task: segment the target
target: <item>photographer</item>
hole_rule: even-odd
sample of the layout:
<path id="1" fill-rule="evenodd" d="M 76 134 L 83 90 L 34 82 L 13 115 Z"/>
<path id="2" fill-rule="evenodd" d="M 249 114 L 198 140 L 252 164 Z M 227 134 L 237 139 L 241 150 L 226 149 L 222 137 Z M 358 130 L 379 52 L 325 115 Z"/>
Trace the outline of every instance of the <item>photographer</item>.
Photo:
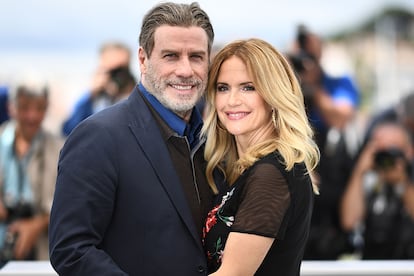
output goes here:
<path id="1" fill-rule="evenodd" d="M 117 95 L 108 93 L 108 85 L 110 85 L 111 79 L 110 71 L 119 68 L 129 68 L 131 56 L 130 49 L 124 44 L 117 42 L 109 42 L 102 45 L 99 52 L 99 62 L 91 83 L 91 85 L 87 92 L 77 101 L 71 114 L 68 119 L 65 120 L 62 126 L 62 134 L 67 137 L 73 129 L 82 121 L 91 115 L 115 103 L 119 98 Z"/>
<path id="2" fill-rule="evenodd" d="M 48 260 L 48 248 L 47 237 L 49 221 L 49 214 L 52 202 L 56 176 L 57 159 L 63 143 L 61 138 L 56 137 L 42 128 L 42 124 L 47 110 L 49 89 L 39 80 L 25 79 L 13 91 L 9 107 L 11 119 L 0 126 L 0 265 L 12 259 L 23 260 Z"/>
<path id="3" fill-rule="evenodd" d="M 322 57 L 323 44 L 321 39 L 317 34 L 310 32 L 305 26 L 299 25 L 293 52 L 289 55 L 291 62 L 295 69 L 300 79 L 307 106 L 308 114 L 317 128 L 320 134 L 318 139 L 324 140 L 323 136 L 330 128 L 343 129 L 349 121 L 353 118 L 359 99 L 359 93 L 353 82 L 349 76 L 345 76 L 334 77 L 327 74 L 324 70 L 320 62 Z"/>
<path id="4" fill-rule="evenodd" d="M 315 198 L 310 233 L 304 259 L 333 260 L 338 258 L 348 250 L 347 237 L 339 224 L 339 201 L 341 197 L 352 167 L 352 156 L 345 139 L 345 130 L 347 126 L 354 118 L 359 100 L 359 94 L 351 79 L 347 76 L 332 77 L 324 71 L 320 62 L 323 53 L 322 42 L 321 38 L 308 30 L 303 26 L 299 26 L 295 43 L 294 51 L 288 56 L 300 80 L 302 89 L 304 95 L 306 108 L 309 119 L 315 131 L 315 137 L 321 153 L 320 163 L 318 167 L 320 195 Z"/>
<path id="5" fill-rule="evenodd" d="M 408 132 L 401 124 L 390 122 L 377 125 L 360 155 L 355 166 L 341 202 L 341 222 L 344 229 L 362 237 L 362 243 L 353 244 L 361 251 L 363 259 L 414 259 L 414 191 L 412 171 L 413 161 L 413 146 Z"/>

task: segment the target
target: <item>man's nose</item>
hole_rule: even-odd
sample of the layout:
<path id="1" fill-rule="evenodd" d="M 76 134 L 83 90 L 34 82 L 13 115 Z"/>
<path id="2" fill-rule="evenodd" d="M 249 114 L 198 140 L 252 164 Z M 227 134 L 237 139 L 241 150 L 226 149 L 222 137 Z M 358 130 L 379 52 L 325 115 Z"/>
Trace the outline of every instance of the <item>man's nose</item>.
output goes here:
<path id="1" fill-rule="evenodd" d="M 180 59 L 180 60 L 177 67 L 176 74 L 181 77 L 191 77 L 193 74 L 193 69 L 190 61 L 188 57 L 184 57 Z"/>

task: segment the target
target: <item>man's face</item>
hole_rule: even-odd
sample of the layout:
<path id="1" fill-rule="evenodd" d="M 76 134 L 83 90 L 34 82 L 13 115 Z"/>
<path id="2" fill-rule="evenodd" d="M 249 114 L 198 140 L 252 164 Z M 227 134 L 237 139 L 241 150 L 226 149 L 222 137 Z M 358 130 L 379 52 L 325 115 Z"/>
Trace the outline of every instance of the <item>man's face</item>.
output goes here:
<path id="1" fill-rule="evenodd" d="M 398 156 L 394 153 L 393 158 L 388 158 L 390 161 L 390 165 L 386 167 L 383 166 L 377 169 L 383 179 L 391 184 L 395 184 L 404 182 L 407 176 L 407 160 L 412 160 L 412 147 L 408 137 L 401 127 L 392 125 L 385 125 L 377 128 L 374 132 L 371 139 L 374 143 L 376 155 L 379 152 L 399 152 Z"/>
<path id="2" fill-rule="evenodd" d="M 124 67 L 128 68 L 130 61 L 130 55 L 128 51 L 124 49 L 116 48 L 108 48 L 101 54 L 100 59 L 99 66 L 98 66 L 95 78 L 96 86 L 98 86 L 101 91 L 104 90 L 109 96 L 114 97 L 118 96 L 119 91 L 110 81 L 109 71 L 120 67 Z"/>
<path id="3" fill-rule="evenodd" d="M 47 99 L 44 97 L 37 97 L 24 95 L 20 95 L 16 100 L 16 104 L 15 109 L 13 113 L 16 120 L 18 124 L 18 128 L 25 137 L 29 139 L 33 138 L 39 130 L 45 116 L 47 108 Z"/>
<path id="4" fill-rule="evenodd" d="M 146 89 L 152 94 L 167 108 L 171 110 L 184 119 L 188 119 L 191 113 L 189 112 L 200 98 L 205 91 L 207 79 L 209 62 L 208 45 L 208 39 L 207 35 L 203 29 L 199 27 L 180 27 L 164 25 L 156 29 L 154 36 L 154 48 L 149 58 L 142 48 L 139 49 L 139 56 L 140 68 L 142 75 L 142 82 Z"/>
<path id="5" fill-rule="evenodd" d="M 105 72 L 115 68 L 123 66 L 124 67 L 129 67 L 130 60 L 130 56 L 129 52 L 123 49 L 113 48 L 108 48 L 101 54 L 99 64 L 99 69 L 105 71 Z"/>

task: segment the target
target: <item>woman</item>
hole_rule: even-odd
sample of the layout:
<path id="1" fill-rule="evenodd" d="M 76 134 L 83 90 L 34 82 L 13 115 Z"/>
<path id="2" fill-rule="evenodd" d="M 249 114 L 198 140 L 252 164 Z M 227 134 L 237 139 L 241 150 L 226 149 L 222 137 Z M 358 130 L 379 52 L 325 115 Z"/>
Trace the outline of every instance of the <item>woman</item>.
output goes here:
<path id="1" fill-rule="evenodd" d="M 248 39 L 234 42 L 224 47 L 215 57 L 211 66 L 206 100 L 207 112 L 203 133 L 207 139 L 205 151 L 205 157 L 208 162 L 206 172 L 209 183 L 213 190 L 218 191 L 212 176 L 216 168 L 222 171 L 229 186 L 222 194 L 221 200 L 209 214 L 204 231 L 204 243 L 212 275 L 299 275 L 301 262 L 309 231 L 314 193 L 318 189 L 312 182 L 310 173 L 316 166 L 319 160 L 319 151 L 313 139 L 313 134 L 305 112 L 303 96 L 298 82 L 287 60 L 267 42 L 257 39 Z"/>

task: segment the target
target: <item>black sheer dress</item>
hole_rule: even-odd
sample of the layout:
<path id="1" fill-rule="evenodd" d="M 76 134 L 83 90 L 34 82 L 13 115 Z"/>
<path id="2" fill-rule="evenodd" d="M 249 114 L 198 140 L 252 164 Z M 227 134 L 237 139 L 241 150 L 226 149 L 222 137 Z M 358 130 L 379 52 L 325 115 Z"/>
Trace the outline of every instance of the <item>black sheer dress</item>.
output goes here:
<path id="1" fill-rule="evenodd" d="M 240 176 L 234 184 L 221 194 L 219 201 L 209 213 L 204 229 L 203 240 L 208 260 L 210 274 L 219 268 L 229 232 L 239 232 L 275 238 L 274 242 L 261 265 L 255 275 L 278 275 L 287 276 L 300 274 L 300 267 L 309 231 L 313 201 L 313 193 L 311 181 L 304 164 L 296 164 L 293 169 L 287 172 L 283 163 L 283 158 L 276 152 L 264 157 L 257 161 Z"/>

